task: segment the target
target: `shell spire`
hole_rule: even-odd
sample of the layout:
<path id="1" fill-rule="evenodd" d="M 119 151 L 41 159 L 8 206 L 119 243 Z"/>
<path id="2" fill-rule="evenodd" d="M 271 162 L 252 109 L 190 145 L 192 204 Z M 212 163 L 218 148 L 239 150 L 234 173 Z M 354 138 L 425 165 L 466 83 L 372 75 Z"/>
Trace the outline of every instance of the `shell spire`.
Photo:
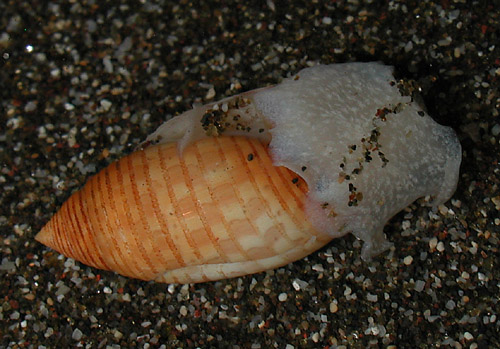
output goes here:
<path id="1" fill-rule="evenodd" d="M 101 256 L 101 252 L 97 253 L 96 241 L 86 222 L 87 218 L 82 216 L 82 211 L 74 205 L 80 200 L 81 194 L 78 192 L 73 195 L 41 230 L 35 237 L 35 240 L 59 252 L 64 255 L 75 259 L 85 264 L 99 269 L 110 270 L 106 263 Z M 82 224 L 75 229 L 74 224 Z"/>

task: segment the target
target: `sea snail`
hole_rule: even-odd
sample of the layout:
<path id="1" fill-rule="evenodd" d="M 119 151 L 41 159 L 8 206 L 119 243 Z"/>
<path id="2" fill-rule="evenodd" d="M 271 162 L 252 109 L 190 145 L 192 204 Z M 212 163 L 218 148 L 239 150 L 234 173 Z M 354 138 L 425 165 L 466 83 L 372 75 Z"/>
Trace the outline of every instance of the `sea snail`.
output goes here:
<path id="1" fill-rule="evenodd" d="M 172 283 L 202 282 L 245 275 L 278 267 L 301 258 L 348 232 L 363 240 L 362 257 L 366 260 L 391 246 L 384 238 L 383 226 L 396 213 L 420 197 L 431 196 L 433 206 L 443 203 L 450 198 L 456 188 L 461 160 L 461 147 L 453 129 L 436 124 L 394 77 L 391 67 L 378 63 L 347 63 L 310 67 L 274 86 L 250 91 L 193 109 L 164 123 L 134 152 L 90 178 L 83 188 L 70 197 L 36 237 L 38 241 L 85 264 L 140 279 Z"/>

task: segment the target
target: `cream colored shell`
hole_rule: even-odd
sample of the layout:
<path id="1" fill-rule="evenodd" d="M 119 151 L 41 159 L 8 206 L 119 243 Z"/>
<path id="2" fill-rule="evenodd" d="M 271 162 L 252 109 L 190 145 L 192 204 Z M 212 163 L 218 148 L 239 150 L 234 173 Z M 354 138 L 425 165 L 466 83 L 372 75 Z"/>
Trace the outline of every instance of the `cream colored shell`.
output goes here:
<path id="1" fill-rule="evenodd" d="M 117 161 L 90 179 L 81 190 L 72 195 L 36 237 L 37 240 L 67 256 L 97 268 L 111 270 L 123 275 L 140 279 L 171 283 L 202 282 L 245 275 L 275 268 L 304 257 L 329 242 L 332 237 L 317 232 L 303 214 L 308 186 L 299 176 L 286 168 L 273 166 L 266 145 L 255 139 L 240 137 L 210 137 L 189 145 L 180 156 L 175 143 L 164 144 L 137 151 Z"/>

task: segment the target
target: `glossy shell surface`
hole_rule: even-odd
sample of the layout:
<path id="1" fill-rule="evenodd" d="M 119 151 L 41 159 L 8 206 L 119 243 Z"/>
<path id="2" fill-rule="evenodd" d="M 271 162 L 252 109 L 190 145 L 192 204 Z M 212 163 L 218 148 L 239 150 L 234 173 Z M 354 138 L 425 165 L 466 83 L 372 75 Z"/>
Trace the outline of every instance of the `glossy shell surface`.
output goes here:
<path id="1" fill-rule="evenodd" d="M 71 196 L 35 238 L 65 255 L 97 268 L 114 271 L 126 276 L 147 280 L 174 283 L 200 282 L 244 275 L 278 267 L 301 258 L 325 245 L 333 237 L 317 232 L 309 222 L 304 213 L 307 185 L 297 174 L 283 167 L 273 167 L 266 145 L 256 139 L 241 137 L 209 137 L 189 145 L 180 156 L 175 143 L 164 144 L 137 151 L 119 160 L 89 179 L 83 188 Z"/>

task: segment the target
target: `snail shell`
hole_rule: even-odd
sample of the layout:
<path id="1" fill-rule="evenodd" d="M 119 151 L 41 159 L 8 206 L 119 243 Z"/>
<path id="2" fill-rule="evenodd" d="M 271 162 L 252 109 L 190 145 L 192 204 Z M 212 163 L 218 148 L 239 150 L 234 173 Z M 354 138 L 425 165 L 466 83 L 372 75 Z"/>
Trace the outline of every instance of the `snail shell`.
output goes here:
<path id="1" fill-rule="evenodd" d="M 212 137 L 195 142 L 184 149 L 180 158 L 175 143 L 162 144 L 137 151 L 119 160 L 91 178 L 81 190 L 72 195 L 36 237 L 38 241 L 64 254 L 96 268 L 115 271 L 123 275 L 140 279 L 172 283 L 200 282 L 238 276 L 275 268 L 301 258 L 318 249 L 332 239 L 330 235 L 318 233 L 305 217 L 304 206 L 308 189 L 306 183 L 294 173 L 286 168 L 273 166 L 266 145 L 256 139 L 241 137 Z"/>
<path id="2" fill-rule="evenodd" d="M 73 195 L 36 237 L 41 242 L 84 263 L 140 279 L 182 283 L 214 280 L 252 273 L 276 267 L 298 259 L 321 247 L 331 239 L 350 232 L 364 241 L 361 256 L 367 260 L 392 245 L 384 238 L 383 227 L 391 217 L 420 197 L 429 196 L 434 207 L 447 201 L 456 190 L 461 160 L 461 146 L 454 131 L 435 122 L 409 92 L 413 86 L 394 79 L 391 67 L 376 63 L 348 63 L 308 68 L 275 86 L 250 91 L 193 109 L 164 123 L 140 145 L 140 149 L 91 178 L 81 191 Z"/>

